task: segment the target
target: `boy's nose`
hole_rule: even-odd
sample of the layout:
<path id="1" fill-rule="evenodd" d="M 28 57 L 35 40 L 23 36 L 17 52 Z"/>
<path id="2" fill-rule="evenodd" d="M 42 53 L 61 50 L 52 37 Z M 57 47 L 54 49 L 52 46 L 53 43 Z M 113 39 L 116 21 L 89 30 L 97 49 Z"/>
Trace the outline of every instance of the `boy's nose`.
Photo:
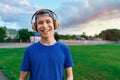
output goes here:
<path id="1" fill-rule="evenodd" d="M 43 27 L 47 27 L 47 23 L 45 21 L 43 24 Z"/>

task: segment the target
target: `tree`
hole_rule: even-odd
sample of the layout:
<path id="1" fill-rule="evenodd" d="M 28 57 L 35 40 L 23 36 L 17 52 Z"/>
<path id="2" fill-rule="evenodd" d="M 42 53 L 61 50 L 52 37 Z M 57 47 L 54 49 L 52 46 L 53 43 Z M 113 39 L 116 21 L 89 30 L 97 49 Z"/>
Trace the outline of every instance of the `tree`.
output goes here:
<path id="1" fill-rule="evenodd" d="M 59 39 L 59 34 L 56 32 L 55 31 L 54 36 L 56 41 L 60 40 Z"/>
<path id="2" fill-rule="evenodd" d="M 116 29 L 109 29 L 102 31 L 99 35 L 102 39 L 105 40 L 116 41 L 120 40 L 120 30 Z"/>
<path id="3" fill-rule="evenodd" d="M 1 25 L 0 30 L 0 42 L 4 42 L 6 40 L 4 40 L 6 36 L 6 27 L 2 27 Z"/>
<path id="4" fill-rule="evenodd" d="M 29 42 L 30 40 L 30 36 L 34 35 L 33 34 L 33 32 L 29 32 L 28 29 L 20 29 L 18 32 L 19 37 L 19 41 L 22 42 Z"/>
<path id="5" fill-rule="evenodd" d="M 88 38 L 88 37 L 84 31 L 81 36 L 81 38 L 83 38 L 87 40 Z"/>

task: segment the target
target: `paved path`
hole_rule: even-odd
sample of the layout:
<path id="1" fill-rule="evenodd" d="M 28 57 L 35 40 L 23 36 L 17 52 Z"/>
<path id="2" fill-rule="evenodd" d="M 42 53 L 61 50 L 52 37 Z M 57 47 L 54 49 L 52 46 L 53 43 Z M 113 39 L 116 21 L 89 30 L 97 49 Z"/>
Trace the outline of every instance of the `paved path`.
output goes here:
<path id="1" fill-rule="evenodd" d="M 0 71 L 0 80 L 8 80 L 3 74 L 1 70 Z"/>
<path id="2" fill-rule="evenodd" d="M 0 48 L 17 48 L 26 47 L 32 44 L 33 43 L 0 43 Z"/>
<path id="3" fill-rule="evenodd" d="M 67 45 L 85 45 L 98 44 L 106 44 L 113 43 L 115 42 L 105 41 L 89 41 L 91 40 L 87 41 L 73 40 L 60 40 L 61 42 Z M 26 47 L 34 43 L 0 43 L 0 48 L 17 48 Z"/>

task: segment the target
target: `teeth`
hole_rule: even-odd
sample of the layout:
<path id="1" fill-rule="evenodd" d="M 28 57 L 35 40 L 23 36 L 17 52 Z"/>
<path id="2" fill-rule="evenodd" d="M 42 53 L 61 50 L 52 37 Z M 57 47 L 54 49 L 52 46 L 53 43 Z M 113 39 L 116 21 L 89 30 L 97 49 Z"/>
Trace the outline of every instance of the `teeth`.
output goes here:
<path id="1" fill-rule="evenodd" d="M 49 32 L 49 30 L 40 30 L 43 32 Z"/>

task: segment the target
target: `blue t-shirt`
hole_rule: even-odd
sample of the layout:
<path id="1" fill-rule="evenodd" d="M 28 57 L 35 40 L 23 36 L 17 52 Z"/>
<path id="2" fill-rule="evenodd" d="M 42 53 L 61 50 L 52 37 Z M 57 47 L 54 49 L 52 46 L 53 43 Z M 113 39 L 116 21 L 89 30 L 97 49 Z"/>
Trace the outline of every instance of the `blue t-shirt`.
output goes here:
<path id="1" fill-rule="evenodd" d="M 30 80 L 64 80 L 64 68 L 72 67 L 73 65 L 72 59 L 69 48 L 65 45 L 60 42 L 56 42 L 55 44 L 50 46 L 46 46 L 42 44 L 39 42 L 36 43 L 32 45 L 27 48 L 26 49 L 21 67 L 21 71 L 29 71 L 30 73 Z"/>

